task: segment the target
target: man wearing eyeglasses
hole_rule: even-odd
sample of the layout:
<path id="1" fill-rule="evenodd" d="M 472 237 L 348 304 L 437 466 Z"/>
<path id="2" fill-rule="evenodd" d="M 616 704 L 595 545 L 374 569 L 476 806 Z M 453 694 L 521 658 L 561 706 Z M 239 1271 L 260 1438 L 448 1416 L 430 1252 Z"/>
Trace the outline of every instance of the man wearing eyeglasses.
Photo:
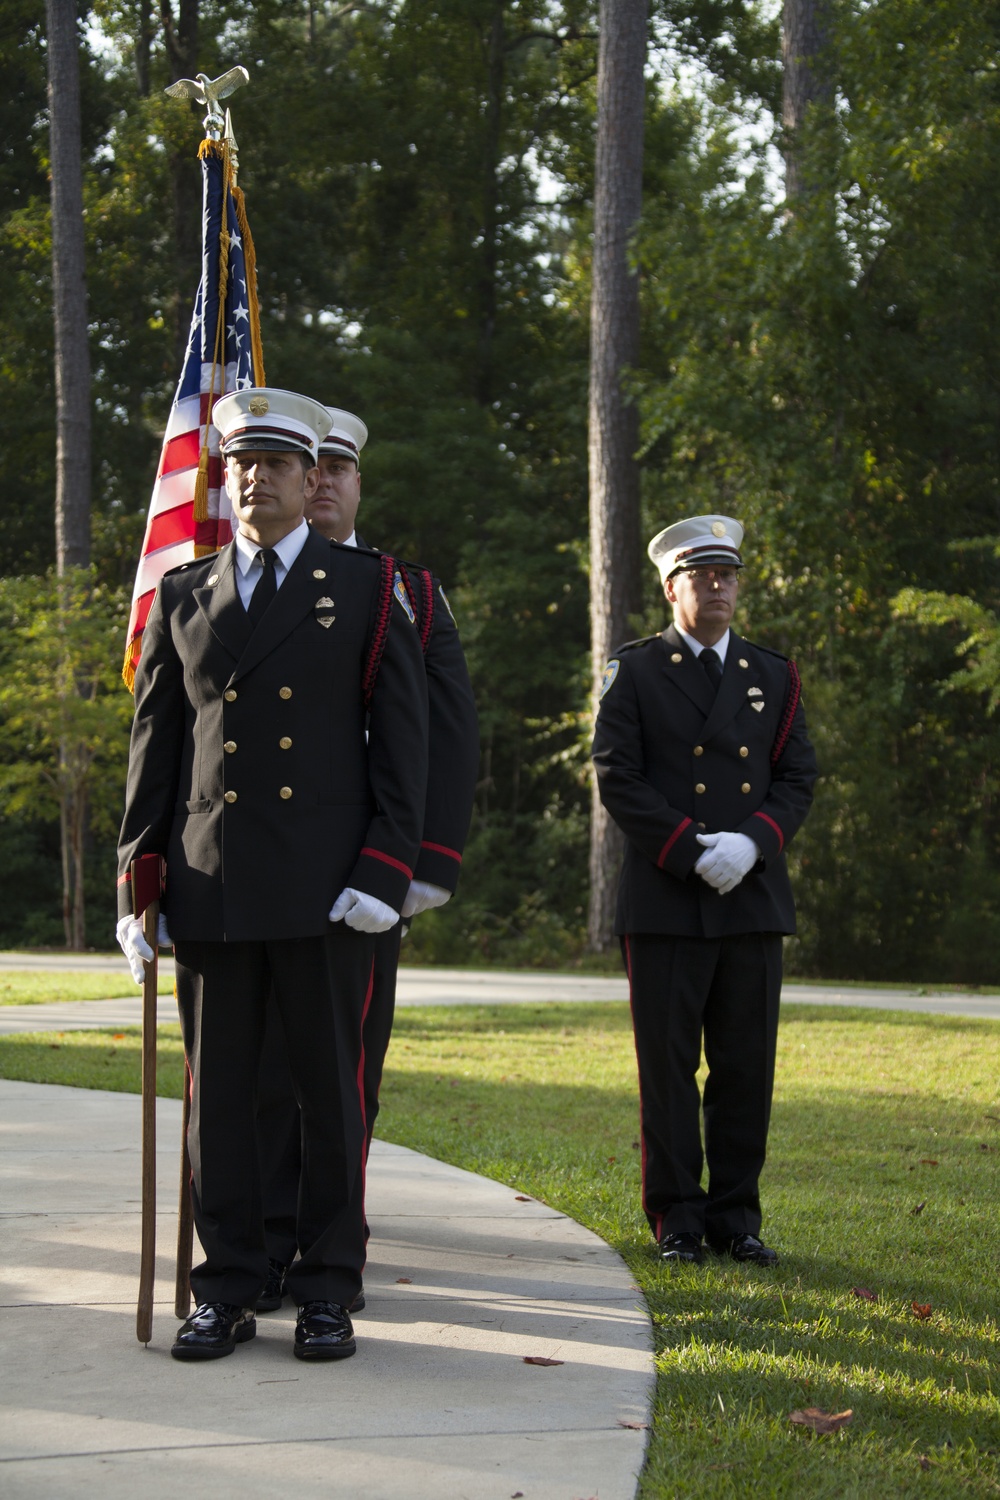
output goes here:
<path id="1" fill-rule="evenodd" d="M 778 1254 L 762 1242 L 759 1179 L 765 1158 L 773 1084 L 784 936 L 796 928 L 784 851 L 809 811 L 816 774 L 794 661 L 738 637 L 731 628 L 739 589 L 743 527 L 730 517 L 709 514 L 678 522 L 653 537 L 648 550 L 673 610 L 673 624 L 660 634 L 622 646 L 607 665 L 592 750 L 602 802 L 627 838 L 615 920 L 628 974 L 639 1071 L 643 1158 L 643 1206 L 665 1264 L 699 1264 L 707 1248 L 740 1262 L 768 1267 Z M 701 1099 L 696 1080 L 703 1042 L 709 1072 Z"/>

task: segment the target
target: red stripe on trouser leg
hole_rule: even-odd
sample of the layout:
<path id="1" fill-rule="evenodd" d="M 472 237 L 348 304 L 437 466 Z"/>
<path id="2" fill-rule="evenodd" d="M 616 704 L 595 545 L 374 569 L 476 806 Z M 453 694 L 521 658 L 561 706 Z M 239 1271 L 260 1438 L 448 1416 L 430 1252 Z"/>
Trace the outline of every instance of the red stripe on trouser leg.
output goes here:
<path id="1" fill-rule="evenodd" d="M 641 1160 L 642 1197 L 643 1212 L 648 1215 L 646 1199 L 646 1145 L 643 1114 L 641 1071 L 635 1029 L 634 1012 L 632 1006 L 632 978 L 631 955 L 628 934 L 623 939 L 627 974 L 629 985 L 630 1012 L 633 1024 L 633 1038 L 636 1049 L 637 1075 L 640 1104 L 640 1138 Z M 658 1244 L 660 1240 L 662 1227 L 662 1215 L 656 1215 L 654 1233 Z"/>
<path id="2" fill-rule="evenodd" d="M 366 1188 L 367 1143 L 367 1123 L 364 1092 L 364 1068 L 365 1064 L 364 1027 L 372 999 L 374 983 L 375 959 L 373 955 L 361 1020 L 359 1062 L 356 1081 L 362 1122 L 362 1149 L 361 1166 L 362 1188 L 362 1211 L 364 1216 L 364 1203 Z"/>

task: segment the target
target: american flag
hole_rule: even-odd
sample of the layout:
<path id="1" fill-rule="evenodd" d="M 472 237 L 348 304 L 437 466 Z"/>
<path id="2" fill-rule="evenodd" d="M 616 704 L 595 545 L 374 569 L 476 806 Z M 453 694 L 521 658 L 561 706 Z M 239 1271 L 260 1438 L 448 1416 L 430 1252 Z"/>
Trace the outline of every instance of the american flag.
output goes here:
<path id="1" fill-rule="evenodd" d="M 168 569 L 223 547 L 232 537 L 232 511 L 223 484 L 218 432 L 209 421 L 209 401 L 227 392 L 265 383 L 259 328 L 254 253 L 240 190 L 234 185 L 228 150 L 223 142 L 204 141 L 200 151 L 203 170 L 203 245 L 202 268 L 183 366 L 168 419 L 135 582 L 123 673 L 130 690 L 141 652 L 141 637 L 159 580 Z M 197 475 L 207 465 L 207 500 L 196 506 Z M 221 327 L 219 322 L 221 277 L 224 265 L 226 278 Z"/>

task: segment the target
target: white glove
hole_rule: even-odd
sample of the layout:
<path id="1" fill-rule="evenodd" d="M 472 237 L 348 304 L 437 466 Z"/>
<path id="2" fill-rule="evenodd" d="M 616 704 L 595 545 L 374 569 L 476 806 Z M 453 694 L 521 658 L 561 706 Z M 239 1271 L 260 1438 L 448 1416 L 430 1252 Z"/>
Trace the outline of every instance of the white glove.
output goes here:
<path id="1" fill-rule="evenodd" d="M 443 906 L 450 898 L 451 892 L 436 885 L 418 880 L 412 880 L 404 901 L 401 914 L 405 918 L 410 918 L 424 911 Z"/>
<path id="2" fill-rule="evenodd" d="M 152 962 L 154 955 L 143 935 L 143 924 L 141 918 L 128 915 L 119 919 L 116 928 L 116 938 L 128 961 L 133 978 L 138 985 L 143 986 L 145 974 L 143 961 Z"/>
<path id="3" fill-rule="evenodd" d="M 761 856 L 758 847 L 750 837 L 739 833 L 724 832 L 712 834 L 697 834 L 697 841 L 707 849 L 694 866 L 695 872 L 722 895 L 733 890 L 753 867 Z"/>
<path id="4" fill-rule="evenodd" d="M 387 931 L 399 921 L 399 913 L 373 896 L 347 887 L 338 897 L 329 914 L 329 920 L 333 922 L 344 919 L 349 927 L 362 932 L 377 933 Z"/>

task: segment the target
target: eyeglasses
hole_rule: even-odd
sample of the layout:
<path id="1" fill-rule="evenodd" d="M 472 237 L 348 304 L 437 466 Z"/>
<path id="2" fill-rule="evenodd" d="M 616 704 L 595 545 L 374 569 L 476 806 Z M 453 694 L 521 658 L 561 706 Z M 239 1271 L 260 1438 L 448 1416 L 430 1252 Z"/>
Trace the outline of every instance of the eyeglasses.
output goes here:
<path id="1" fill-rule="evenodd" d="M 736 586 L 739 577 L 738 570 L 732 567 L 694 567 L 681 570 L 696 583 L 717 583 L 724 586 Z"/>

